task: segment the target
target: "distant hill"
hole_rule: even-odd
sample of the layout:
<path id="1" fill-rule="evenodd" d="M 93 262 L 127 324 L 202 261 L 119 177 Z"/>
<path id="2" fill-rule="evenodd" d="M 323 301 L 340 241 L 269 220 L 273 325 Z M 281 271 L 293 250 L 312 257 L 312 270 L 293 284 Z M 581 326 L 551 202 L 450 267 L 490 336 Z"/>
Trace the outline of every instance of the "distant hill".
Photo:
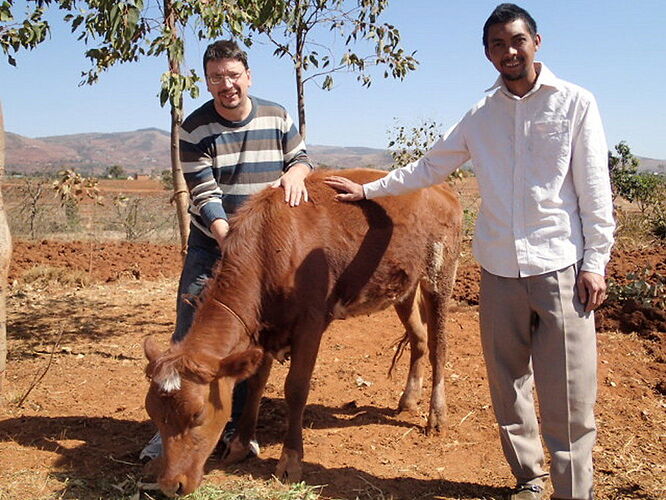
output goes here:
<path id="1" fill-rule="evenodd" d="M 158 129 L 144 129 L 131 132 L 75 134 L 71 135 L 44 137 L 32 139 L 10 133 L 6 133 L 6 172 L 28 173 L 60 170 L 64 168 L 73 168 L 89 174 L 101 174 L 109 166 L 120 165 L 129 173 L 149 173 L 154 170 L 163 170 L 169 168 L 169 150 L 170 138 L 169 133 Z"/>
<path id="2" fill-rule="evenodd" d="M 91 133 L 35 138 L 29 138 L 8 132 L 6 134 L 6 173 L 28 173 L 56 171 L 65 168 L 74 168 L 88 175 L 101 174 L 111 165 L 120 165 L 129 173 L 148 173 L 170 169 L 170 136 L 168 132 L 153 127 L 129 132 L 105 133 Z M 308 145 L 308 153 L 316 164 L 336 168 L 372 167 L 386 170 L 392 163 L 391 158 L 386 150 L 366 147 L 345 147 L 318 145 Z M 666 160 L 637 157 L 641 160 L 639 169 L 666 174 Z"/>
<path id="3" fill-rule="evenodd" d="M 666 160 L 659 160 L 650 158 L 640 157 L 636 157 L 640 160 L 639 169 L 641 171 L 647 171 L 661 174 L 666 176 Z"/>
<path id="4" fill-rule="evenodd" d="M 387 150 L 363 147 L 346 147 L 315 145 L 307 145 L 308 154 L 316 164 L 329 167 L 346 169 L 347 168 L 370 167 L 374 168 L 387 169 L 392 165 L 392 159 Z"/>
<path id="5" fill-rule="evenodd" d="M 149 173 L 170 168 L 170 136 L 168 132 L 159 129 L 151 128 L 129 132 L 107 133 L 90 133 L 34 138 L 30 138 L 6 132 L 6 172 L 27 173 L 57 171 L 64 168 L 74 168 L 89 175 L 94 174 L 102 174 L 109 166 L 120 165 L 129 173 Z M 387 168 L 391 163 L 391 158 L 385 150 L 361 147 L 342 147 L 313 145 L 308 147 L 308 152 L 316 164 L 339 168 L 349 168 L 371 166 L 378 168 Z"/>

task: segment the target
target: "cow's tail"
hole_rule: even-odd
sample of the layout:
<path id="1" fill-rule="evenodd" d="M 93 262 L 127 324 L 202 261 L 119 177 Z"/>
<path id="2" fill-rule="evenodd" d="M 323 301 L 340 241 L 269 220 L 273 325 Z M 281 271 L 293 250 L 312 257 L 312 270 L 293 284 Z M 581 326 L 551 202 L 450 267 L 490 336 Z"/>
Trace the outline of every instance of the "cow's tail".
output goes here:
<path id="1" fill-rule="evenodd" d="M 391 378 L 396 365 L 402 356 L 409 341 L 409 337 L 407 332 L 405 331 L 404 336 L 394 343 L 392 347 L 394 347 L 395 351 L 388 373 L 388 377 Z"/>

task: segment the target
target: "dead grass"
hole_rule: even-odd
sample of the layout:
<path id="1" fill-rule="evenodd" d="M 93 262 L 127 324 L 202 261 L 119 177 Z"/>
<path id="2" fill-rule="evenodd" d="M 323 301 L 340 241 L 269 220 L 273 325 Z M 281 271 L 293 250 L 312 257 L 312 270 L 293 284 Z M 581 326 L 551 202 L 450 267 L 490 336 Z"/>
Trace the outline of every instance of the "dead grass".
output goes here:
<path id="1" fill-rule="evenodd" d="M 619 250 L 628 250 L 644 248 L 648 248 L 657 245 L 663 245 L 664 241 L 656 237 L 652 232 L 649 222 L 645 216 L 629 205 L 628 207 L 616 207 L 615 216 L 617 227 L 615 235 L 616 240 L 615 245 Z"/>
<path id="2" fill-rule="evenodd" d="M 21 283 L 25 285 L 31 285 L 32 288 L 46 289 L 55 285 L 67 287 L 85 287 L 90 285 L 92 281 L 89 274 L 80 270 L 72 270 L 59 267 L 53 267 L 46 265 L 37 265 L 25 272 L 21 277 Z"/>

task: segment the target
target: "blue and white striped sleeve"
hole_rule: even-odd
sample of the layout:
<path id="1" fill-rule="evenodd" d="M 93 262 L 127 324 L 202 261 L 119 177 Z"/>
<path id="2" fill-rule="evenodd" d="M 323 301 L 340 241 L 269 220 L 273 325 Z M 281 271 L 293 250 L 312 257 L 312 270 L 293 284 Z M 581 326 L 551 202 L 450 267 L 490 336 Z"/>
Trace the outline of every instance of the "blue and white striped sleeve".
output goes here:
<path id="1" fill-rule="evenodd" d="M 181 128 L 180 149 L 180 157 L 184 176 L 190 196 L 191 204 L 191 209 L 194 213 L 199 215 L 208 229 L 215 219 L 228 219 L 222 204 L 222 192 L 213 174 L 213 162 L 207 138 L 196 138 L 196 128 L 192 134 Z"/>

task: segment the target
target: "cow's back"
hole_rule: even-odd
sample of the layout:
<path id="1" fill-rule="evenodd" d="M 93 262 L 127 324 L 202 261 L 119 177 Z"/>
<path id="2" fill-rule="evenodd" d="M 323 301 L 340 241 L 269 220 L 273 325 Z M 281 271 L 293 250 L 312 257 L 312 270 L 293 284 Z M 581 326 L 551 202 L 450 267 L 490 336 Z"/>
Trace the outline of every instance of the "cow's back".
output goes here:
<path id="1" fill-rule="evenodd" d="M 294 301 L 304 307 L 325 308 L 331 316 L 340 317 L 375 311 L 398 301 L 420 282 L 436 287 L 441 274 L 455 271 L 446 257 L 459 252 L 462 211 L 455 195 L 447 185 L 438 185 L 405 195 L 348 203 L 335 201 L 335 191 L 322 182 L 328 175 L 341 175 L 363 184 L 384 176 L 385 172 L 367 169 L 354 169 L 341 171 L 321 170 L 313 172 L 306 181 L 311 201 L 292 208 L 285 203 L 282 189 L 269 189 L 251 198 L 233 221 L 230 239 L 237 239 L 238 259 L 254 254 L 250 265 L 261 267 L 263 289 L 274 295 L 274 302 Z"/>

